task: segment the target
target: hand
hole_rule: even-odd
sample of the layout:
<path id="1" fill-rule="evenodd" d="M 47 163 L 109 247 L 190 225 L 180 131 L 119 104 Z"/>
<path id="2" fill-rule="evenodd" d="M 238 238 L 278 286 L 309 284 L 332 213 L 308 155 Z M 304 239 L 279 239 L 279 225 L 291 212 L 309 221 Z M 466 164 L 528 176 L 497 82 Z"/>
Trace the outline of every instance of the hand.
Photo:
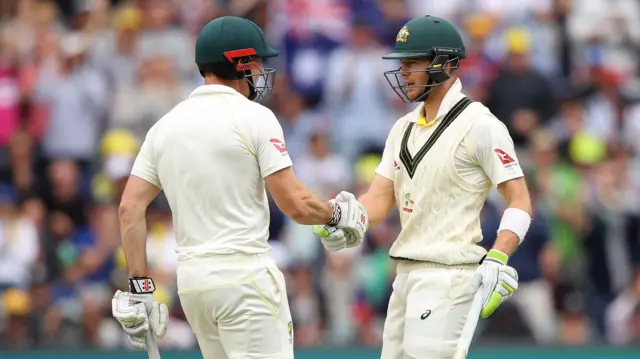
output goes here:
<path id="1" fill-rule="evenodd" d="M 507 266 L 508 256 L 492 248 L 487 255 L 480 266 L 476 271 L 476 276 L 481 277 L 481 285 L 479 289 L 484 297 L 484 302 L 481 315 L 484 318 L 491 316 L 501 304 L 509 299 L 516 291 L 518 287 L 518 277 L 517 272 L 514 268 Z"/>
<path id="2" fill-rule="evenodd" d="M 362 240 L 358 240 L 355 236 L 344 229 L 340 229 L 336 227 L 327 225 L 315 225 L 313 228 L 313 233 L 319 236 L 323 245 L 327 251 L 339 251 L 346 248 L 354 247 L 360 244 Z"/>
<path id="3" fill-rule="evenodd" d="M 161 338 L 166 334 L 168 319 L 168 309 L 166 305 L 157 302 L 152 294 L 155 287 L 151 278 L 131 278 L 130 283 L 143 280 L 147 280 L 151 283 L 146 292 L 138 293 L 134 285 L 130 289 L 135 293 L 127 292 L 117 291 L 112 300 L 112 313 L 121 325 L 127 335 L 129 343 L 135 348 L 140 349 L 146 348 L 145 337 L 150 330 L 156 337 Z"/>
<path id="4" fill-rule="evenodd" d="M 338 194 L 334 200 L 330 201 L 334 209 L 334 213 L 337 213 L 329 224 L 339 229 L 344 229 L 347 234 L 353 235 L 356 240 L 361 242 L 368 227 L 368 216 L 364 208 L 354 195 L 348 192 L 343 191 Z"/>
<path id="5" fill-rule="evenodd" d="M 368 226 L 368 217 L 364 209 L 353 194 L 343 191 L 334 199 L 329 202 L 334 206 L 339 206 L 340 217 L 337 224 L 333 225 L 314 225 L 313 230 L 314 234 L 319 235 L 324 246 L 328 251 L 338 251 L 345 248 L 357 247 L 362 241 L 365 232 Z M 353 218 L 361 219 L 353 225 L 346 220 L 349 215 Z M 345 221 L 342 217 L 344 214 L 349 212 L 350 209 L 352 213 L 345 216 Z M 348 209 L 343 211 L 344 207 Z M 348 208 L 350 203 L 351 208 Z"/>

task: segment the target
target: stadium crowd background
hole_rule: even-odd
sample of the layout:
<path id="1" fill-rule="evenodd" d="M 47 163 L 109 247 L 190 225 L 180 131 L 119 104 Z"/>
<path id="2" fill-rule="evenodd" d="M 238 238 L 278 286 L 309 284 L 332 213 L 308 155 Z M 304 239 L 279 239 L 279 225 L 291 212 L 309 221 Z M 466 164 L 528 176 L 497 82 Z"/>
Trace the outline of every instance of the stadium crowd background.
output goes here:
<path id="1" fill-rule="evenodd" d="M 526 241 L 511 260 L 522 278 L 517 295 L 479 329 L 481 341 L 579 345 L 589 343 L 628 344 L 640 341 L 640 61 L 640 3 L 636 0 L 137 0 L 1 0 L 0 11 L 0 347 L 125 348 L 125 340 L 110 311 L 110 297 L 117 287 L 127 287 L 117 221 L 117 202 L 139 145 L 149 127 L 202 82 L 193 63 L 194 36 L 207 21 L 222 14 L 245 16 L 260 24 L 280 56 L 268 64 L 278 69 L 276 92 L 269 104 L 281 122 L 295 170 L 305 184 L 327 199 L 343 189 L 361 193 L 371 178 L 389 129 L 397 118 L 412 107 L 401 102 L 387 84 L 382 71 L 398 66 L 379 57 L 393 45 L 398 28 L 409 18 L 428 13 L 454 21 L 465 36 L 468 56 L 459 71 L 467 95 L 484 103 L 510 128 L 535 201 L 535 221 Z M 395 216 L 369 233 L 362 247 L 328 255 L 308 228 L 286 220 L 274 205 L 272 212 L 271 240 L 278 263 L 286 273 L 297 346 L 378 346 L 394 271 L 387 252 L 399 229 Z M 171 216 L 166 202 L 160 196 L 149 210 L 148 256 L 159 299 L 170 305 L 172 318 L 163 348 L 191 349 L 197 344 L 184 319 L 175 290 L 175 260 Z M 485 246 L 491 245 L 504 205 L 493 192 L 482 215 Z"/>

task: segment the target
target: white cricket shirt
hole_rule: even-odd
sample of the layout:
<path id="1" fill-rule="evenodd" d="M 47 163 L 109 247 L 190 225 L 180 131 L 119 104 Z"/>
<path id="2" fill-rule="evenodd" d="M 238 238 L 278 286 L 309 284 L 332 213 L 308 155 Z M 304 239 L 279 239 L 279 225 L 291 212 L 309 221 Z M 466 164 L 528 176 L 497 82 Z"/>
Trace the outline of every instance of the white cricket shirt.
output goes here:
<path id="1" fill-rule="evenodd" d="M 407 156 L 400 156 L 404 135 L 410 123 L 414 123 L 406 142 L 405 148 L 413 158 L 428 140 L 449 111 L 463 98 L 461 81 L 457 80 L 446 95 L 438 111 L 435 124 L 425 127 L 414 124 L 421 117 L 422 105 L 396 122 L 388 137 L 382 159 L 376 173 L 394 181 L 395 196 L 402 226 L 402 230 L 390 251 L 390 256 L 450 265 L 461 264 L 477 264 L 487 252 L 477 244 L 482 238 L 479 215 L 491 187 L 523 175 L 516 156 L 513 142 L 505 125 L 492 115 L 484 105 L 475 101 L 465 109 L 440 136 L 433 146 L 417 164 L 408 166 Z M 416 167 L 412 178 L 406 167 Z"/>
<path id="2" fill-rule="evenodd" d="M 291 166 L 291 161 L 285 147 L 282 128 L 271 110 L 248 99 L 230 87 L 219 85 L 205 85 L 199 87 L 155 124 L 149 131 L 134 164 L 131 174 L 141 178 L 163 189 L 171 207 L 177 243 L 176 249 L 179 260 L 210 254 L 255 254 L 268 252 L 269 207 L 263 178 L 279 170 Z"/>

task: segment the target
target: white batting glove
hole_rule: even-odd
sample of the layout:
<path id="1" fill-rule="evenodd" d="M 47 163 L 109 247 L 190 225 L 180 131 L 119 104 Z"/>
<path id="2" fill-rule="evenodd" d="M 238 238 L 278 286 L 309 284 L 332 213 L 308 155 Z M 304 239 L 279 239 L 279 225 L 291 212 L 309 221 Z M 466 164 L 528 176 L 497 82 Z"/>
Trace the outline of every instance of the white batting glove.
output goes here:
<path id="1" fill-rule="evenodd" d="M 484 297 L 484 302 L 481 314 L 483 318 L 489 317 L 496 311 L 499 306 L 513 296 L 518 287 L 518 277 L 517 272 L 514 268 L 507 265 L 508 259 L 508 255 L 492 248 L 476 271 L 476 275 L 481 277 L 481 285 L 479 289 Z"/>
<path id="2" fill-rule="evenodd" d="M 145 337 L 150 330 L 157 338 L 163 338 L 166 333 L 168 321 L 168 309 L 166 305 L 156 301 L 153 295 L 155 287 L 151 278 L 141 277 L 130 278 L 130 292 L 117 291 L 112 299 L 112 314 L 121 325 L 131 346 L 137 349 L 146 349 Z"/>
<path id="3" fill-rule="evenodd" d="M 329 251 L 337 251 L 358 246 L 362 241 L 368 226 L 368 217 L 364 208 L 352 193 L 342 191 L 330 202 L 334 207 L 334 218 L 330 224 L 324 225 L 317 225 L 313 227 L 314 233 L 320 237 L 324 247 Z"/>

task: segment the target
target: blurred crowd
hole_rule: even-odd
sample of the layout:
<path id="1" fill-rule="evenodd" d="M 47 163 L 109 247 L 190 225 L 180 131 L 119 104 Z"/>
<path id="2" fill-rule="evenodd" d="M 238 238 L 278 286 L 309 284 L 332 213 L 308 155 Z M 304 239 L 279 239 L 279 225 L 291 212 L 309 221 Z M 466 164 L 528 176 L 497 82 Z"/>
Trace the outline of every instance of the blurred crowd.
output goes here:
<path id="1" fill-rule="evenodd" d="M 458 72 L 468 96 L 484 102 L 511 132 L 534 199 L 534 222 L 527 239 L 510 262 L 520 273 L 520 290 L 492 319 L 481 322 L 481 340 L 536 342 L 540 345 L 602 343 L 622 345 L 640 341 L 640 1 L 633 0 L 1 0 L 0 5 L 0 347 L 126 347 L 118 324 L 111 318 L 110 299 L 116 288 L 126 287 L 126 274 L 117 221 L 117 203 L 135 156 L 149 126 L 203 82 L 194 66 L 194 37 L 208 20 L 226 13 L 250 18 L 264 28 L 269 41 L 282 55 L 267 64 L 278 69 L 275 93 L 268 105 L 281 121 L 294 168 L 303 182 L 325 199 L 344 189 L 361 194 L 371 180 L 388 132 L 396 119 L 413 108 L 397 99 L 382 73 L 399 65 L 380 58 L 393 45 L 397 31 L 409 18 L 429 14 L 452 20 L 464 34 L 468 55 Z M 289 221 L 273 205 L 270 236 L 277 262 L 286 274 L 297 346 L 379 345 L 395 268 L 387 253 L 399 230 L 397 215 L 370 231 L 362 247 L 328 254 L 308 228 Z M 158 299 L 170 306 L 172 319 L 162 348 L 191 348 L 197 345 L 182 313 L 175 286 L 175 244 L 167 201 L 160 195 L 148 211 L 148 257 Z M 505 205 L 493 191 L 482 214 L 485 247 L 491 245 Z"/>

